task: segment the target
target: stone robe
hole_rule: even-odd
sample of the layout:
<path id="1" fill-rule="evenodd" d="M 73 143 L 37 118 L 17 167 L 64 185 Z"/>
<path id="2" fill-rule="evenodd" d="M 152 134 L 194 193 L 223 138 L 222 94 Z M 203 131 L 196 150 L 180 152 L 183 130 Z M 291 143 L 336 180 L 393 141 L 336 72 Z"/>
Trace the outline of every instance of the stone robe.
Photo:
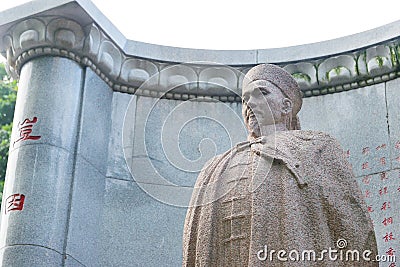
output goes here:
<path id="1" fill-rule="evenodd" d="M 362 261 L 363 250 L 372 250 L 370 257 L 374 258 L 377 253 L 377 248 L 373 227 L 352 172 L 351 167 L 337 141 L 328 135 L 320 132 L 299 130 L 276 133 L 275 137 L 264 137 L 241 143 L 225 153 L 215 157 L 207 163 L 198 177 L 187 214 L 184 231 L 183 248 L 183 266 L 378 266 L 373 262 Z M 361 262 L 345 261 L 347 250 L 359 250 Z M 338 260 L 330 260 L 327 253 L 323 256 L 322 251 L 330 248 L 339 252 L 331 254 L 333 259 L 337 256 Z M 302 260 L 303 250 L 312 250 L 316 251 L 315 262 L 311 253 Z M 288 261 L 279 260 L 276 253 L 280 250 L 285 250 L 287 254 L 281 254 L 281 258 Z M 270 250 L 276 251 L 271 260 Z M 339 239 L 345 239 L 341 243 L 337 244 Z M 340 250 L 343 254 L 340 261 Z M 347 258 L 352 259 L 349 253 Z"/>

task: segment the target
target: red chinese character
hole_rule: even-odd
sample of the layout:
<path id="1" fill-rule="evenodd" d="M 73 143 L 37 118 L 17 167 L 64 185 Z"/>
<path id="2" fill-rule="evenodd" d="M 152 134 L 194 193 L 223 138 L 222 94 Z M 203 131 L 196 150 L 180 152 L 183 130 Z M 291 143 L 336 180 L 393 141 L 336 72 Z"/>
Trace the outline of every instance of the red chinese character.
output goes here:
<path id="1" fill-rule="evenodd" d="M 379 191 L 379 195 L 383 196 L 381 195 L 386 194 L 388 193 L 387 187 L 383 187 L 385 188 L 381 188 Z"/>
<path id="2" fill-rule="evenodd" d="M 396 150 L 397 149 L 400 149 L 400 141 L 397 141 L 395 145 Z"/>
<path id="3" fill-rule="evenodd" d="M 364 155 L 369 153 L 370 152 L 370 148 L 369 147 L 365 147 L 364 149 L 363 147 L 362 154 Z"/>
<path id="4" fill-rule="evenodd" d="M 391 217 L 387 218 L 386 218 L 381 222 L 385 225 L 383 226 L 386 226 L 393 223 L 393 218 Z"/>
<path id="5" fill-rule="evenodd" d="M 380 176 L 381 180 L 387 180 L 388 179 L 387 174 L 386 172 L 382 172 L 381 174 L 380 172 Z"/>
<path id="6" fill-rule="evenodd" d="M 387 252 L 386 250 L 386 255 L 390 256 L 394 256 L 394 255 L 396 251 L 395 251 L 391 246 Z"/>
<path id="7" fill-rule="evenodd" d="M 393 238 L 393 234 L 391 231 L 390 233 L 386 233 L 386 234 L 383 238 L 385 242 L 387 242 L 391 240 L 395 240 L 394 236 Z"/>
<path id="8" fill-rule="evenodd" d="M 366 190 L 365 193 L 364 197 L 367 198 L 369 198 L 371 194 L 372 193 L 368 190 Z"/>
<path id="9" fill-rule="evenodd" d="M 378 150 L 386 148 L 386 144 L 381 144 L 381 145 L 376 147 L 376 150 Z"/>
<path id="10" fill-rule="evenodd" d="M 366 162 L 362 164 L 362 169 L 365 170 L 363 169 L 368 169 L 369 168 L 369 164 L 370 163 Z"/>
<path id="11" fill-rule="evenodd" d="M 365 176 L 364 177 L 362 180 L 363 183 L 367 185 L 371 184 L 370 183 L 371 178 L 370 177 L 369 175 Z"/>
<path id="12" fill-rule="evenodd" d="M 31 136 L 33 126 L 37 121 L 38 120 L 35 116 L 32 120 L 26 119 L 21 123 L 18 124 L 18 129 L 20 133 L 20 138 L 13 143 L 14 146 L 17 142 L 21 141 L 28 140 L 37 140 L 41 138 L 41 136 Z"/>
<path id="13" fill-rule="evenodd" d="M 400 162 L 400 156 L 399 155 L 398 157 L 394 159 L 398 162 Z"/>
<path id="14" fill-rule="evenodd" d="M 381 165 L 386 165 L 386 159 L 387 158 L 383 157 L 379 159 L 381 160 L 380 161 Z"/>
<path id="15" fill-rule="evenodd" d="M 372 207 L 373 206 L 368 206 L 368 212 L 373 212 L 374 211 Z"/>
<path id="16" fill-rule="evenodd" d="M 347 150 L 345 154 L 348 159 L 350 156 L 350 150 Z"/>
<path id="17" fill-rule="evenodd" d="M 384 202 L 381 208 L 381 210 L 386 210 L 390 208 L 390 202 Z"/>
<path id="18" fill-rule="evenodd" d="M 395 262 L 393 262 L 387 267 L 396 267 L 397 266 Z"/>
<path id="19" fill-rule="evenodd" d="M 24 209 L 23 208 L 25 197 L 25 195 L 21 194 L 13 194 L 6 199 L 6 208 L 5 213 L 12 211 L 20 210 Z"/>

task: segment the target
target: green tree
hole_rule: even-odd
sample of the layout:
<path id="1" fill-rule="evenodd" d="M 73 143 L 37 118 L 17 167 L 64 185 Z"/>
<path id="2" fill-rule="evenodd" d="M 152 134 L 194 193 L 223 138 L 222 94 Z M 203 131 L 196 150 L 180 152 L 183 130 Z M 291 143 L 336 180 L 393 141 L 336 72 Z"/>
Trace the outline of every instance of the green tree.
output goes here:
<path id="1" fill-rule="evenodd" d="M 12 127 L 12 123 L 15 105 L 17 92 L 17 81 L 11 79 L 7 74 L 5 68 L 4 63 L 0 63 L 0 201 L 3 190 L 5 175 L 7 164 L 11 133 Z"/>

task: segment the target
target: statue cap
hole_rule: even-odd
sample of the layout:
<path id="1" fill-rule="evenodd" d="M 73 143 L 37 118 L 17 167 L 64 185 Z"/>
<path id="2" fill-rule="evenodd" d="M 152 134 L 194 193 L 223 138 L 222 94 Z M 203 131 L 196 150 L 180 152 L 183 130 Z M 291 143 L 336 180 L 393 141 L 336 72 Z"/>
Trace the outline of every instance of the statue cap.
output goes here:
<path id="1" fill-rule="evenodd" d="M 242 85 L 242 89 L 252 82 L 258 80 L 265 80 L 270 82 L 277 86 L 281 90 L 284 95 L 292 101 L 293 105 L 293 114 L 297 114 L 300 110 L 302 105 L 302 93 L 296 81 L 292 76 L 292 75 L 285 70 L 275 65 L 269 64 L 260 64 L 250 69 L 245 76 Z"/>

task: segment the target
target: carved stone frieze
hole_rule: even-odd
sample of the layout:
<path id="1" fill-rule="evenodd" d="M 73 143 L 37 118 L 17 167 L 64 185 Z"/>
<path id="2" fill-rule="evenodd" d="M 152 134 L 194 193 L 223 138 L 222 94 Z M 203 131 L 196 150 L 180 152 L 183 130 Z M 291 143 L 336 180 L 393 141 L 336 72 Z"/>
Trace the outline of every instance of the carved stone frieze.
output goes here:
<path id="1" fill-rule="evenodd" d="M 24 63 L 33 58 L 48 55 L 66 57 L 91 68 L 115 91 L 154 97 L 162 97 L 174 99 L 181 99 L 198 98 L 207 99 L 211 98 L 229 102 L 241 101 L 240 85 L 244 75 L 252 65 L 232 66 L 221 65 L 213 62 L 168 62 L 128 55 L 104 32 L 94 23 L 87 25 L 81 25 L 77 22 L 66 18 L 51 16 L 41 16 L 30 18 L 12 25 L 1 41 L 1 50 L 7 58 L 7 67 L 10 74 L 17 78 Z M 388 80 L 398 77 L 399 40 L 392 40 L 385 43 L 359 50 L 319 58 L 287 63 L 283 62 L 267 62 L 278 64 L 292 74 L 300 85 L 305 97 L 338 92 L 353 89 Z"/>

